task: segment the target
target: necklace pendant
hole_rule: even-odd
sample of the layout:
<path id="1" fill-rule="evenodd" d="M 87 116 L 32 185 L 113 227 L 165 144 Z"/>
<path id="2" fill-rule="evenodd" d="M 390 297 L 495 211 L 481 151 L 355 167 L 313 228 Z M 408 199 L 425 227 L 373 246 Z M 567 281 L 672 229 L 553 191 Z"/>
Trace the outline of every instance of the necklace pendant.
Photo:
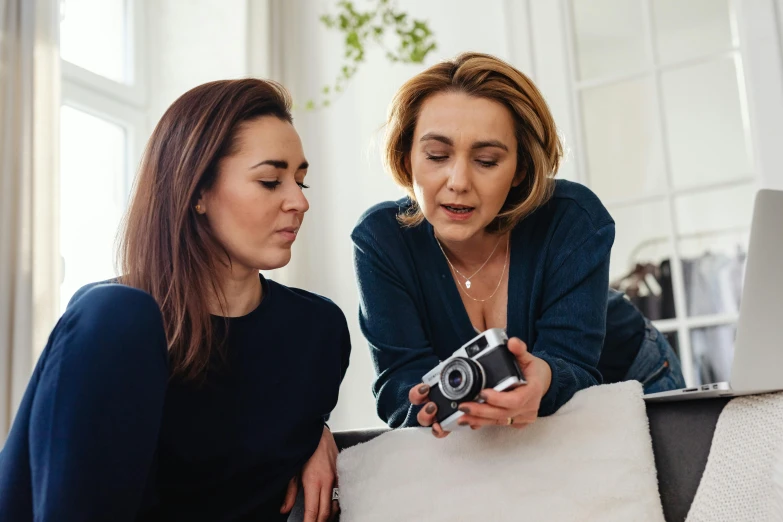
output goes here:
<path id="1" fill-rule="evenodd" d="M 470 280 L 466 280 L 465 286 L 469 289 L 471 287 L 471 283 Z"/>

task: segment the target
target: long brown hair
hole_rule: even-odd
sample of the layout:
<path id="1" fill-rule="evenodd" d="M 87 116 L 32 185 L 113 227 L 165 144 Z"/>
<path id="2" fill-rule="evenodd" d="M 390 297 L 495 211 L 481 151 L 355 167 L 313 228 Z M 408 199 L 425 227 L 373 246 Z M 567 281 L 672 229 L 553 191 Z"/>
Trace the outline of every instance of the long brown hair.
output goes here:
<path id="1" fill-rule="evenodd" d="M 285 88 L 274 82 L 255 79 L 208 82 L 190 90 L 174 102 L 165 113 L 150 136 L 134 185 L 133 195 L 124 220 L 119 240 L 118 257 L 122 283 L 149 292 L 161 308 L 166 333 L 173 376 L 194 379 L 204 375 L 218 342 L 208 307 L 208 296 L 215 296 L 221 306 L 225 307 L 225 297 L 215 276 L 218 263 L 230 262 L 227 253 L 214 237 L 205 217 L 194 209 L 202 191 L 210 188 L 217 178 L 220 159 L 235 153 L 237 132 L 244 122 L 271 115 L 292 123 L 291 100 Z"/>
<path id="2" fill-rule="evenodd" d="M 386 125 L 386 136 L 383 157 L 385 165 L 397 184 L 404 188 L 415 203 L 412 176 L 408 164 L 416 124 L 423 102 L 432 95 L 444 92 L 461 92 L 468 95 L 497 101 L 508 108 L 513 118 L 518 145 L 517 156 L 517 175 L 522 181 L 517 187 L 512 188 L 500 213 L 487 228 L 491 232 L 507 232 L 533 211 L 548 201 L 554 188 L 552 180 L 558 169 L 562 154 L 562 147 L 552 115 L 542 95 L 529 78 L 509 64 L 493 56 L 479 53 L 464 53 L 451 60 L 434 65 L 410 79 L 398 90 L 389 107 Z M 403 225 L 414 226 L 422 222 L 424 217 L 417 205 L 408 213 L 399 217 Z"/>

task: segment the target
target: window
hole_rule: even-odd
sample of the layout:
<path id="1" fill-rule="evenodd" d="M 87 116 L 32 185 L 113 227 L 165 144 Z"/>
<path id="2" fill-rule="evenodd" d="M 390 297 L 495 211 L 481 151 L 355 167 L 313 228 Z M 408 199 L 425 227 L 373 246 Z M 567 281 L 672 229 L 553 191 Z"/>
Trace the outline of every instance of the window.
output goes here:
<path id="1" fill-rule="evenodd" d="M 574 138 L 581 179 L 601 197 L 618 225 L 611 263 L 611 278 L 619 288 L 634 284 L 633 299 L 667 336 L 679 352 L 688 385 L 727 380 L 733 353 L 734 334 L 754 195 L 759 177 L 754 171 L 742 59 L 733 1 L 721 0 L 562 0 L 566 12 L 572 98 L 577 128 Z"/>
<path id="2" fill-rule="evenodd" d="M 107 249 L 113 242 L 124 208 L 126 189 L 125 184 L 127 159 L 126 144 L 126 132 L 123 127 L 69 106 L 63 106 L 61 110 L 61 220 L 61 254 L 65 262 L 64 277 L 61 290 L 61 311 L 65 308 L 71 295 L 86 282 L 107 279 L 115 276 L 111 249 Z"/>
<path id="3" fill-rule="evenodd" d="M 61 50 L 63 85 L 60 130 L 60 247 L 63 269 L 63 278 L 60 290 L 60 307 L 62 312 L 75 291 L 85 284 L 116 277 L 114 253 L 118 228 L 128 200 L 132 177 L 139 159 L 146 130 L 146 92 L 141 31 L 144 0 L 61 0 Z"/>
<path id="4" fill-rule="evenodd" d="M 128 2 L 124 0 L 64 0 L 60 3 L 62 7 L 60 33 L 60 46 L 62 59 L 91 72 L 117 82 L 124 83 L 132 82 L 132 72 L 130 75 L 129 51 L 132 47 L 132 40 L 129 36 Z"/>

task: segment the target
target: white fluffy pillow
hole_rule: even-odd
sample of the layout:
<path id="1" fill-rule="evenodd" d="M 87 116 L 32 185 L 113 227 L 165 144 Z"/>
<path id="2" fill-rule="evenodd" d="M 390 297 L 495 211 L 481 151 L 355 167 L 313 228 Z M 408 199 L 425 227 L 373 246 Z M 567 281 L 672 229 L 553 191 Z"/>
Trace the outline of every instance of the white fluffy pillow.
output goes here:
<path id="1" fill-rule="evenodd" d="M 343 451 L 337 460 L 340 486 L 341 522 L 425 521 L 429 522 L 480 521 L 664 521 L 641 385 L 635 381 L 616 384 L 598 386 L 579 392 L 553 416 L 541 419 L 524 430 L 490 428 L 459 430 L 442 440 L 434 439 L 427 429 L 405 429 L 389 432 L 369 442 Z"/>

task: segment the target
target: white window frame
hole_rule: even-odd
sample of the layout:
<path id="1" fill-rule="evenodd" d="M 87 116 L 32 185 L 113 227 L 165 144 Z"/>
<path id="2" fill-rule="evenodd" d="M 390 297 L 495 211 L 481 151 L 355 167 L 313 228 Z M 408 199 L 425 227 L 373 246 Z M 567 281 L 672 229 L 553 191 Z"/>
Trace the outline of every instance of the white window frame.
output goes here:
<path id="1" fill-rule="evenodd" d="M 589 186 L 584 134 L 581 118 L 580 91 L 585 88 L 612 84 L 618 81 L 646 76 L 654 78 L 654 103 L 664 139 L 667 131 L 662 102 L 661 72 L 671 69 L 705 62 L 729 55 L 738 55 L 743 69 L 739 68 L 741 103 L 747 103 L 748 126 L 751 141 L 754 171 L 729 181 L 681 189 L 674 189 L 667 140 L 663 141 L 667 188 L 663 192 L 604 203 L 612 209 L 652 202 L 667 201 L 669 210 L 669 228 L 661 233 L 669 237 L 676 318 L 654 322 L 662 332 L 677 332 L 683 372 L 689 385 L 695 380 L 690 341 L 690 331 L 700 328 L 736 324 L 737 314 L 721 314 L 688 318 L 679 244 L 683 236 L 679 234 L 675 198 L 684 194 L 702 194 L 733 186 L 750 186 L 756 188 L 763 186 L 783 188 L 783 149 L 778 145 L 783 137 L 783 64 L 780 46 L 772 47 L 770 41 L 778 42 L 780 29 L 776 23 L 774 0 L 732 0 L 732 7 L 739 40 L 732 48 L 672 64 L 661 65 L 657 63 L 655 35 L 652 25 L 651 0 L 643 0 L 647 51 L 654 65 L 624 74 L 585 81 L 578 80 L 575 50 L 573 15 L 570 0 L 561 0 L 556 8 L 560 13 L 560 33 L 562 40 L 568 99 L 564 101 L 562 92 L 557 94 L 569 107 L 569 135 L 575 149 L 575 179 Z M 541 9 L 542 4 L 529 0 L 543 12 L 540 16 L 552 18 L 552 9 Z"/>
<path id="2" fill-rule="evenodd" d="M 742 43 L 741 49 L 746 78 L 751 131 L 753 141 L 755 169 L 758 173 L 762 187 L 783 190 L 783 149 L 780 145 L 783 141 L 783 76 L 783 0 L 733 0 L 736 7 L 738 32 Z"/>
<path id="3" fill-rule="evenodd" d="M 101 93 L 78 84 L 63 81 L 61 106 L 68 106 L 117 125 L 124 129 L 126 136 L 126 158 L 125 175 L 122 181 L 125 197 L 129 196 L 133 179 L 145 141 L 146 133 L 146 112 L 118 101 Z"/>
<path id="4" fill-rule="evenodd" d="M 112 80 L 67 61 L 61 59 L 61 66 L 63 83 L 78 85 L 113 99 L 122 104 L 133 106 L 141 110 L 146 110 L 148 103 L 148 78 L 146 52 L 146 0 L 124 0 L 128 3 L 126 16 L 131 28 L 131 39 L 133 45 L 128 46 L 127 50 L 125 75 L 130 83 L 123 83 Z"/>
<path id="5" fill-rule="evenodd" d="M 124 183 L 127 191 L 129 189 L 146 140 L 149 103 L 149 81 L 146 39 L 147 33 L 146 22 L 147 0 L 127 0 L 128 20 L 131 27 L 131 37 L 132 45 L 128 46 L 127 66 L 129 70 L 127 76 L 131 83 L 119 83 L 61 59 L 62 83 L 61 105 L 66 105 L 119 125 L 125 129 L 127 138 L 127 146 L 126 155 L 128 163 Z"/>
<path id="6" fill-rule="evenodd" d="M 127 4 L 131 43 L 128 47 L 127 72 L 126 76 L 130 83 L 117 82 L 71 63 L 60 58 L 62 80 L 61 106 L 68 106 L 117 125 L 125 130 L 126 140 L 126 164 L 121 182 L 126 200 L 130 195 L 133 179 L 141 157 L 148 133 L 149 89 L 149 78 L 147 52 L 147 0 L 126 0 Z"/>

